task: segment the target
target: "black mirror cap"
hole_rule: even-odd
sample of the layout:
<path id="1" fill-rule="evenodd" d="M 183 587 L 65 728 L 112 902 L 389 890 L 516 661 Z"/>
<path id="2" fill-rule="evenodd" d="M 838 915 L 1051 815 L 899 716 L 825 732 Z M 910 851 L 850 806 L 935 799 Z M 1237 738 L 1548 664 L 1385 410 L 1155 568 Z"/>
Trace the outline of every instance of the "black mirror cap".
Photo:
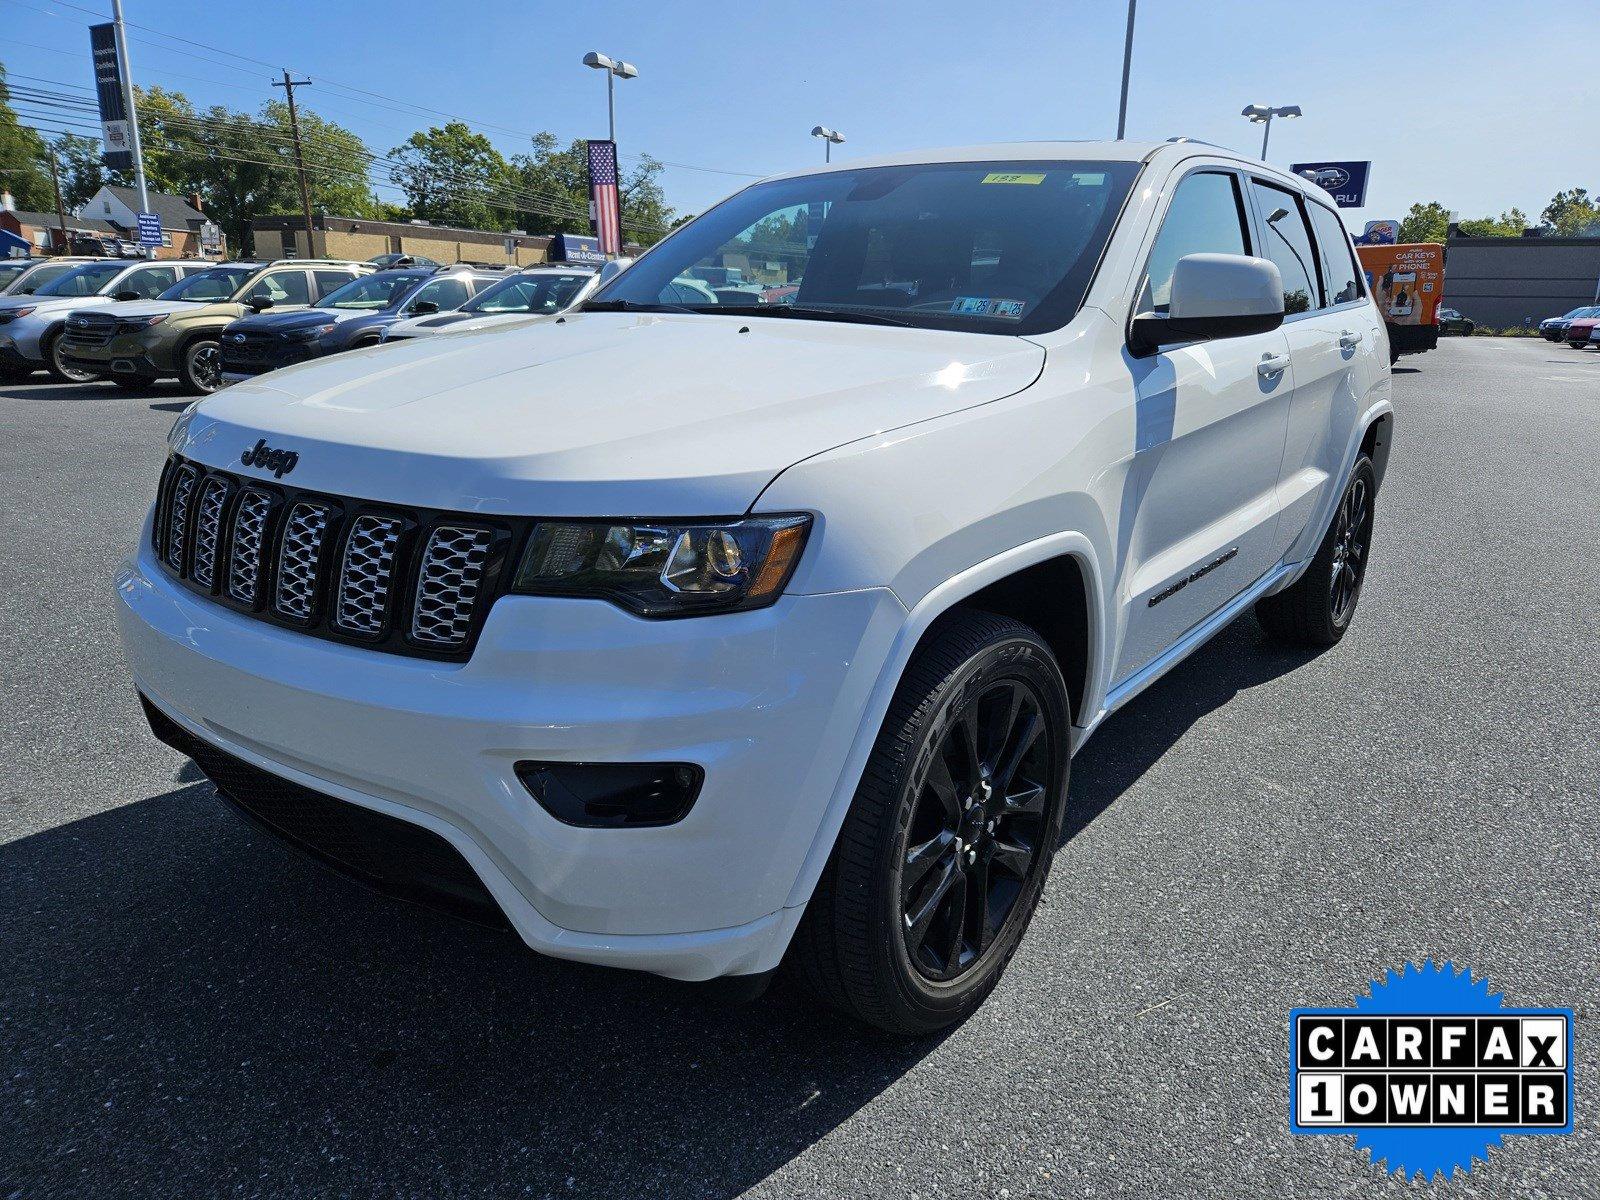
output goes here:
<path id="1" fill-rule="evenodd" d="M 409 311 L 413 315 L 427 315 L 439 312 L 439 306 L 436 302 L 429 300 L 423 300 L 417 302 L 411 306 Z"/>
<path id="2" fill-rule="evenodd" d="M 1130 348 L 1140 356 L 1153 354 L 1165 345 L 1239 337 L 1270 332 L 1279 328 L 1284 320 L 1284 312 L 1275 313 L 1200 317 L 1177 319 L 1149 313 L 1142 314 L 1134 318 L 1131 329 Z"/>
<path id="3" fill-rule="evenodd" d="M 123 302 L 140 300 L 146 298 L 140 292 L 129 290 L 122 290 L 113 294 L 112 299 L 118 302 Z"/>
<path id="4" fill-rule="evenodd" d="M 250 296 L 246 301 L 246 305 L 253 311 L 258 313 L 273 306 L 274 302 L 271 297 L 263 294 L 258 294 Z"/>

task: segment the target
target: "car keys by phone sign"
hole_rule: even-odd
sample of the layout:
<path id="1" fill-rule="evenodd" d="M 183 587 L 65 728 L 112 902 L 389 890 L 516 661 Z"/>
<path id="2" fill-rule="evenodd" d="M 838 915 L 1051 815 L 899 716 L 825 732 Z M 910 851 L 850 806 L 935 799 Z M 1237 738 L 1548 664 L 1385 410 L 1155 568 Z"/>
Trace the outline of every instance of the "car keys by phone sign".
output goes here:
<path id="1" fill-rule="evenodd" d="M 1457 1166 L 1467 1169 L 1508 1133 L 1570 1133 L 1573 1127 L 1572 1012 L 1566 1009 L 1507 1009 L 1480 979 L 1431 962 L 1374 984 L 1371 996 L 1350 1009 L 1298 1009 L 1290 1015 L 1291 1133 L 1351 1133 L 1391 1170 L 1450 1173 Z"/>

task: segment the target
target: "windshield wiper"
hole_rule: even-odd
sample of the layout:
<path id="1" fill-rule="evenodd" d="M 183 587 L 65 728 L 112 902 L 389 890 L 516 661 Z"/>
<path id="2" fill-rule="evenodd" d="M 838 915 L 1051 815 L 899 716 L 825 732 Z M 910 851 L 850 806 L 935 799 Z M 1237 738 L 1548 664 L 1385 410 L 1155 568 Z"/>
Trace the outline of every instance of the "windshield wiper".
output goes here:
<path id="1" fill-rule="evenodd" d="M 655 303 L 648 304 L 621 299 L 615 300 L 593 300 L 584 302 L 580 307 L 580 311 L 589 312 L 668 312 L 699 313 L 701 309 L 677 304 Z"/>
<path id="2" fill-rule="evenodd" d="M 913 322 L 880 314 L 876 312 L 777 304 L 696 306 L 690 311 L 715 315 L 770 317 L 785 317 L 907 327 L 916 327 Z"/>

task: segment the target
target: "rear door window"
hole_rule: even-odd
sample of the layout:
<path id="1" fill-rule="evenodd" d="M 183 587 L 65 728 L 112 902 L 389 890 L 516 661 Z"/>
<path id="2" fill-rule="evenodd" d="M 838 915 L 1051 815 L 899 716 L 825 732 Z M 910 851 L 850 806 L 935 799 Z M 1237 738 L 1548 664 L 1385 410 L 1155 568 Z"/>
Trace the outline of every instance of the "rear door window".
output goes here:
<path id="1" fill-rule="evenodd" d="M 1278 266 L 1282 279 L 1286 316 L 1308 312 L 1322 306 L 1316 250 L 1307 223 L 1302 201 L 1294 192 L 1252 179 L 1252 186 L 1265 228 L 1263 253 Z"/>
<path id="2" fill-rule="evenodd" d="M 255 290 L 264 290 L 273 301 L 275 306 L 307 305 L 311 303 L 306 271 L 302 269 L 276 271 L 268 274 Z"/>
<path id="3" fill-rule="evenodd" d="M 1349 238 L 1340 219 L 1336 214 L 1319 204 L 1310 204 L 1309 208 L 1322 266 L 1327 305 L 1335 305 L 1358 299 L 1362 294 L 1361 273 L 1357 268 Z"/>
<path id="4" fill-rule="evenodd" d="M 118 290 L 136 292 L 142 299 L 154 299 L 177 281 L 177 270 L 173 267 L 150 267 L 134 271 L 118 285 Z"/>
<path id="5" fill-rule="evenodd" d="M 1250 254 L 1248 228 L 1236 176 L 1229 172 L 1199 171 L 1184 178 L 1178 186 L 1150 254 L 1146 281 L 1135 312 L 1168 312 L 1172 279 L 1178 259 L 1196 253 Z"/>
<path id="6" fill-rule="evenodd" d="M 337 289 L 349 283 L 353 278 L 352 274 L 346 271 L 334 270 L 316 270 L 314 274 L 316 285 L 317 298 L 321 299 Z"/>
<path id="7" fill-rule="evenodd" d="M 422 287 L 407 305 L 408 310 L 414 308 L 417 303 L 430 301 L 436 305 L 440 311 L 449 311 L 461 306 L 469 297 L 468 288 L 463 278 L 447 277 L 430 281 Z"/>

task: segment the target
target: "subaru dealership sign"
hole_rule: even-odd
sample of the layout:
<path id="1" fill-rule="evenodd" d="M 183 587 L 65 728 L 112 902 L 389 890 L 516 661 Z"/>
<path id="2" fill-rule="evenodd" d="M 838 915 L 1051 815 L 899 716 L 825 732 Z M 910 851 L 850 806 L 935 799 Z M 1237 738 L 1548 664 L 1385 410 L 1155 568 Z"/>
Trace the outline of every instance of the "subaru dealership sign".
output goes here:
<path id="1" fill-rule="evenodd" d="M 1332 162 L 1292 163 L 1290 170 L 1329 192 L 1338 207 L 1357 208 L 1364 206 L 1370 166 L 1370 161 L 1340 161 Z"/>

